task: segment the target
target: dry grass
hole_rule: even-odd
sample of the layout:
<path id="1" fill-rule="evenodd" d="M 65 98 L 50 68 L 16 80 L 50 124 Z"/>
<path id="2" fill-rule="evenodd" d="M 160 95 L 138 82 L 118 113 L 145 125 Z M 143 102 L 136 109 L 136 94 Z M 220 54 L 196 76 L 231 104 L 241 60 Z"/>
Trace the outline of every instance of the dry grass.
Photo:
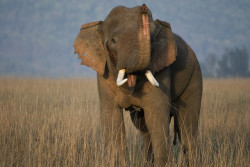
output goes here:
<path id="1" fill-rule="evenodd" d="M 113 159 L 104 147 L 104 143 L 100 134 L 99 113 L 99 106 L 96 82 L 95 80 L 74 79 L 35 79 L 13 78 L 0 78 L 0 166 L 109 166 L 113 166 Z M 200 159 L 195 161 L 194 166 L 248 166 L 250 162 L 249 149 L 250 151 L 250 128 L 249 123 L 250 119 L 249 115 L 250 107 L 250 79 L 232 79 L 222 80 L 206 79 L 204 82 L 204 89 L 199 131 Z M 132 125 L 127 113 L 125 113 L 127 135 L 128 157 L 127 155 L 128 166 L 141 166 L 145 165 L 145 161 L 143 157 L 142 141 L 138 133 Z M 173 147 L 174 158 L 171 166 L 183 166 L 183 160 L 179 145 Z"/>

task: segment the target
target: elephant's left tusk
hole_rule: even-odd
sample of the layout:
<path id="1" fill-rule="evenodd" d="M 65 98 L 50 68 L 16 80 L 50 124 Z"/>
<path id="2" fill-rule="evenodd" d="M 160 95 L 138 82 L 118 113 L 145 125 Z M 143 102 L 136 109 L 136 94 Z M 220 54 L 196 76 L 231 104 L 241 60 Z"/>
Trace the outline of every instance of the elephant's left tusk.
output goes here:
<path id="1" fill-rule="evenodd" d="M 154 86 L 159 87 L 159 83 L 157 81 L 154 77 L 150 70 L 147 70 L 145 73 L 146 76 L 150 83 Z"/>
<path id="2" fill-rule="evenodd" d="M 117 82 L 117 86 L 121 87 L 119 86 L 121 86 L 125 83 L 126 83 L 128 79 L 126 79 L 128 78 L 124 79 L 119 82 Z"/>
<path id="3" fill-rule="evenodd" d="M 128 78 L 124 79 L 126 69 L 125 71 L 125 69 L 121 69 L 121 71 L 120 69 L 117 77 L 117 81 L 116 82 L 117 86 L 121 86 L 122 85 L 126 82 L 127 82 L 128 79 L 126 79 Z"/>

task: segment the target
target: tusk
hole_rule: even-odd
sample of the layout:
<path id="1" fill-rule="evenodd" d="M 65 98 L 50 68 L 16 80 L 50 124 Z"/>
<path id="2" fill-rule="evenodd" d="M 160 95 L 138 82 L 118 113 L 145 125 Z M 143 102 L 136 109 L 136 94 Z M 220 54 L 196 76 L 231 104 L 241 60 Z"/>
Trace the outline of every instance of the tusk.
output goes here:
<path id="1" fill-rule="evenodd" d="M 154 77 L 150 70 L 147 70 L 145 73 L 146 76 L 150 83 L 154 86 L 159 87 L 159 83 L 157 81 Z"/>
<path id="2" fill-rule="evenodd" d="M 127 78 L 119 82 L 117 82 L 117 86 L 119 86 L 119 87 L 123 85 L 123 84 L 127 82 L 128 79 Z"/>
<path id="3" fill-rule="evenodd" d="M 117 81 L 116 82 L 117 86 L 121 86 L 126 82 L 127 82 L 128 79 L 126 79 L 128 78 L 124 79 L 125 71 L 125 69 L 121 69 L 121 71 L 120 69 L 117 77 Z"/>

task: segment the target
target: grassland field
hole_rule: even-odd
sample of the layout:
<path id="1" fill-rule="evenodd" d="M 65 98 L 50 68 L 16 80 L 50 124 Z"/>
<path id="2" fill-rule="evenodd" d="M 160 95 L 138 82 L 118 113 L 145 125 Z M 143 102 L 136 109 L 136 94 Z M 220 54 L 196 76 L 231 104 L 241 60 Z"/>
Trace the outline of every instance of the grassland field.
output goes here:
<path id="1" fill-rule="evenodd" d="M 2 77 L 0 80 L 0 166 L 19 166 L 28 167 L 39 166 L 43 167 L 56 166 L 78 166 L 89 167 L 114 166 L 113 158 L 109 154 L 104 146 L 104 142 L 100 132 L 99 109 L 99 103 L 97 85 L 95 79 L 57 79 L 35 78 L 14 78 Z M 250 162 L 250 79 L 204 79 L 203 95 L 198 137 L 199 141 L 200 155 L 199 159 L 194 161 L 192 166 L 213 167 L 248 167 Z M 126 128 L 127 146 L 127 165 L 132 167 L 147 166 L 146 162 L 143 156 L 143 141 L 138 132 L 134 127 L 127 112 L 124 110 L 124 116 Z M 178 167 L 184 166 L 183 156 L 179 142 L 176 146 L 172 146 L 172 151 L 173 155 L 168 166 Z M 171 138 L 173 135 L 173 125 L 171 122 L 170 130 Z"/>

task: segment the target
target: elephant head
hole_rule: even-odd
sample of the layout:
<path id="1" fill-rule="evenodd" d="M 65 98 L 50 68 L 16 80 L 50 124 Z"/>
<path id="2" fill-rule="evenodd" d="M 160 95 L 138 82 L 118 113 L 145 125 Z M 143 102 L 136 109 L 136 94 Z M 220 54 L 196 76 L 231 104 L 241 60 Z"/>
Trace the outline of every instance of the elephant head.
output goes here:
<path id="1" fill-rule="evenodd" d="M 175 61 L 176 57 L 176 46 L 173 34 L 171 30 L 170 24 L 159 20 L 153 20 L 152 15 L 150 11 L 144 3 L 141 7 L 128 8 L 120 6 L 113 9 L 104 21 L 98 21 L 82 25 L 79 33 L 74 43 L 75 53 L 78 53 L 78 57 L 82 60 L 81 64 L 86 65 L 94 69 L 99 75 L 104 75 L 105 71 L 107 70 L 114 75 L 117 76 L 117 85 L 120 86 L 127 82 L 130 89 L 135 86 L 137 80 L 137 76 L 144 73 L 150 82 L 155 86 L 160 86 L 153 76 L 156 73 L 167 67 Z M 125 80 L 124 77 L 128 77 Z"/>

